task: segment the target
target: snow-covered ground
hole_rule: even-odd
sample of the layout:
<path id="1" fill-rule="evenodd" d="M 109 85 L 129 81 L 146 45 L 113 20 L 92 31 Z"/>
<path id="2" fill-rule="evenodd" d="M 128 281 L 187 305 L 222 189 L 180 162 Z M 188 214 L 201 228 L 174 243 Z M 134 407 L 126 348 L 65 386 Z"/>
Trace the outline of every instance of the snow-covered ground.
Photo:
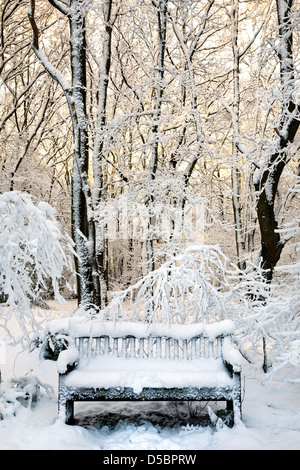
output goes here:
<path id="1" fill-rule="evenodd" d="M 5 361 L 0 365 L 3 384 L 11 378 L 29 374 L 37 376 L 41 382 L 54 386 L 54 395 L 49 397 L 44 392 L 34 408 L 30 409 L 20 406 L 14 416 L 3 419 L 0 423 L 0 450 L 90 450 L 214 450 L 300 450 L 300 384 L 281 382 L 278 378 L 270 384 L 266 383 L 264 375 L 259 365 L 244 364 L 243 369 L 244 390 L 243 409 L 243 423 L 231 429 L 225 427 L 197 426 L 193 425 L 164 427 L 144 421 L 123 420 L 113 428 L 99 425 L 93 415 L 99 411 L 99 404 L 80 405 L 75 409 L 82 425 L 68 426 L 57 419 L 57 381 L 56 362 L 40 360 L 38 351 L 22 352 L 20 346 L 5 345 Z M 137 405 L 142 413 L 153 412 L 153 405 L 144 403 L 135 405 L 132 410 L 137 412 Z M 114 411 L 119 412 L 127 410 L 129 406 L 123 403 L 115 405 Z M 53 309 L 53 315 L 62 314 L 57 310 Z M 83 420 L 87 414 L 89 419 Z M 167 413 L 171 412 L 167 407 Z"/>

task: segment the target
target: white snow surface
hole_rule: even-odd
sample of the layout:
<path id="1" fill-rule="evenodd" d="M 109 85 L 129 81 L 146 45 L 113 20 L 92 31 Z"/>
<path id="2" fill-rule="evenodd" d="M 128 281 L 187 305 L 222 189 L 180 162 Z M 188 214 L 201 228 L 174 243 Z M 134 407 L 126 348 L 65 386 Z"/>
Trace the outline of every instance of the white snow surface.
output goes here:
<path id="1" fill-rule="evenodd" d="M 144 387 L 164 387 L 168 388 L 190 386 L 200 387 L 205 385 L 211 387 L 224 387 L 232 385 L 232 380 L 223 367 L 222 359 L 197 359 L 188 361 L 178 360 L 163 360 L 159 361 L 159 368 L 157 367 L 158 359 L 149 359 L 145 360 L 132 358 L 127 358 L 107 356 L 102 356 L 96 358 L 81 360 L 78 367 L 68 375 L 65 382 L 67 386 L 72 386 L 101 387 L 105 388 L 116 387 L 132 387 L 135 393 L 140 393 Z"/>
<path id="2" fill-rule="evenodd" d="M 174 450 L 188 451 L 195 450 L 300 450 L 300 384 L 281 381 L 279 376 L 269 384 L 263 372 L 259 358 L 256 364 L 243 363 L 243 421 L 234 428 L 189 425 L 185 426 L 163 427 L 151 424 L 146 421 L 134 423 L 123 420 L 113 429 L 106 426 L 101 426 L 91 419 L 90 424 L 86 426 L 68 426 L 58 419 L 57 408 L 57 363 L 49 360 L 41 360 L 38 349 L 31 352 L 21 350 L 21 346 L 12 345 L 0 329 L 0 343 L 5 346 L 5 355 L 0 356 L 0 367 L 2 375 L 2 384 L 14 377 L 25 375 L 37 376 L 42 383 L 52 385 L 55 393 L 50 397 L 42 393 L 40 399 L 32 410 L 21 405 L 17 408 L 15 416 L 7 417 L 0 421 L 0 450 Z M 101 408 L 111 406 L 107 404 L 91 403 L 75 405 L 75 416 L 95 416 Z M 165 404 L 135 403 L 135 411 L 138 407 L 143 416 L 153 411 L 153 407 L 167 407 Z M 125 412 L 130 408 L 130 404 L 121 402 L 113 405 L 118 412 Z M 60 311 L 55 307 L 46 315 L 66 315 L 68 310 Z"/>
<path id="3" fill-rule="evenodd" d="M 231 334 L 234 330 L 234 323 L 229 320 L 225 320 L 208 324 L 201 323 L 189 324 L 159 324 L 155 323 L 147 324 L 128 321 L 123 321 L 118 323 L 114 321 L 88 321 L 85 317 L 69 321 L 69 330 L 73 336 L 88 336 L 107 335 L 111 337 L 119 337 L 132 335 L 138 338 L 144 338 L 153 335 L 169 337 L 177 339 L 190 339 L 195 336 L 202 334 L 212 340 L 221 335 Z"/>

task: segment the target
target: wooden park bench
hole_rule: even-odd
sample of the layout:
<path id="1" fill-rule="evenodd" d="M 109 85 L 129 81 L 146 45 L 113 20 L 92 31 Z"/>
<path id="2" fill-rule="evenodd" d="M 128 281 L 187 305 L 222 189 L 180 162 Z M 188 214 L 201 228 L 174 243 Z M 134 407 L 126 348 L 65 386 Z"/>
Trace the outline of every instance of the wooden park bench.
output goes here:
<path id="1" fill-rule="evenodd" d="M 240 354 L 230 341 L 234 323 L 228 320 L 207 324 L 175 325 L 145 324 L 121 321 L 117 323 L 110 321 L 98 322 L 84 320 L 70 323 L 70 333 L 74 339 L 74 345 L 60 353 L 58 360 L 59 384 L 58 394 L 59 398 L 59 416 L 67 423 L 72 423 L 75 401 L 135 401 L 139 400 L 152 401 L 226 401 L 227 412 L 231 414 L 231 426 L 241 419 L 241 367 Z"/>

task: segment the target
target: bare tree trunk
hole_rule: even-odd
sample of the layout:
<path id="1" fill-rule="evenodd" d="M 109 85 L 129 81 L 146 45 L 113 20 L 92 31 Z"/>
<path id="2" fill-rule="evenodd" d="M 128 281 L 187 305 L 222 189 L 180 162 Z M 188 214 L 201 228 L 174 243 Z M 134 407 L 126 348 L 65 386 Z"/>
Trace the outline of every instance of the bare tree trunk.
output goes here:
<path id="1" fill-rule="evenodd" d="M 239 151 L 236 139 L 236 134 L 234 133 L 232 148 L 232 166 L 231 170 L 232 192 L 232 199 L 235 229 L 235 233 L 238 267 L 241 269 L 245 269 L 245 240 L 242 217 L 242 206 L 241 202 L 242 194 L 242 179 L 239 167 Z M 239 3 L 239 0 L 231 0 L 231 31 L 233 60 L 233 111 L 236 121 L 235 125 L 237 134 L 239 131 L 240 98 L 240 54 L 238 44 Z"/>
<path id="2" fill-rule="evenodd" d="M 102 53 L 102 62 L 98 64 L 99 68 L 99 96 L 97 118 L 97 124 L 94 149 L 93 154 L 93 174 L 94 178 L 93 197 L 93 204 L 96 214 L 100 209 L 100 203 L 104 195 L 103 166 L 104 162 L 103 158 L 104 144 L 104 134 L 106 123 L 107 94 L 109 81 L 109 75 L 111 63 L 111 52 L 112 30 L 116 15 L 112 13 L 113 0 L 105 0 L 104 5 L 104 21 L 105 25 L 104 29 Z M 99 285 L 100 289 L 98 293 L 99 298 L 98 301 L 103 307 L 107 302 L 107 279 L 106 254 L 108 240 L 103 238 L 103 234 L 97 229 L 98 223 L 96 226 L 96 250 L 95 257 L 98 269 L 97 270 L 99 278 Z"/>
<path id="3" fill-rule="evenodd" d="M 71 0 L 69 8 L 57 0 L 49 0 L 47 1 L 68 18 L 70 30 L 71 62 L 72 79 L 71 87 L 65 78 L 47 59 L 39 47 L 39 32 L 35 20 L 35 0 L 31 0 L 28 14 L 33 33 L 32 47 L 38 58 L 48 72 L 61 86 L 66 96 L 73 127 L 74 152 L 72 178 L 72 230 L 77 256 L 75 262 L 77 268 L 78 304 L 85 306 L 94 305 L 96 301 L 93 272 L 95 256 L 95 237 L 91 195 L 87 177 L 88 165 L 88 143 L 86 109 L 86 55 L 85 22 L 86 13 L 84 3 L 80 0 Z"/>
<path id="4" fill-rule="evenodd" d="M 163 82 L 164 76 L 164 61 L 166 44 L 167 14 L 167 6 L 168 0 L 151 0 L 157 11 L 158 33 L 159 59 L 158 60 L 158 74 L 156 90 L 156 102 L 155 111 L 152 128 L 152 140 L 151 159 L 149 173 L 149 191 L 147 203 L 149 214 L 148 232 L 146 238 L 147 270 L 148 273 L 154 270 L 154 232 L 156 219 L 154 205 L 155 201 L 152 191 L 152 183 L 156 176 L 158 166 L 159 150 L 159 130 L 164 86 Z"/>
<path id="5" fill-rule="evenodd" d="M 98 304 L 97 293 L 99 289 L 96 277 L 92 275 L 95 268 L 95 231 L 90 198 L 90 189 L 87 180 L 88 167 L 89 163 L 88 158 L 88 136 L 87 127 L 86 94 L 87 83 L 86 78 L 86 53 L 85 22 L 86 12 L 80 0 L 71 0 L 70 7 L 72 13 L 68 15 L 70 30 L 71 62 L 72 80 L 72 111 L 74 139 L 74 159 L 72 181 L 72 224 L 73 236 L 76 244 L 80 249 L 79 253 L 80 259 L 78 263 L 79 268 L 78 285 L 79 304 Z M 88 243 L 89 248 L 87 248 L 86 239 Z"/>

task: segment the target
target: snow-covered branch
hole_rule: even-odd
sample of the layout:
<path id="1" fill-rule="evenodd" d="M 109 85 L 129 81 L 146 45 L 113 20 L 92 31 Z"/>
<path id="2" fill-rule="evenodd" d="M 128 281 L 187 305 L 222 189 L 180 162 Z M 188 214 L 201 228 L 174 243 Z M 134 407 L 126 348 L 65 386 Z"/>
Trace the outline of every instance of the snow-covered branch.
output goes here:
<path id="1" fill-rule="evenodd" d="M 36 55 L 39 60 L 43 65 L 52 78 L 58 82 L 66 94 L 66 95 L 70 96 L 70 85 L 67 81 L 62 73 L 51 63 L 40 49 L 39 44 L 39 32 L 38 27 L 35 20 L 35 0 L 30 0 L 30 6 L 28 10 L 28 15 L 29 19 L 32 29 L 33 34 L 32 47 Z"/>
<path id="2" fill-rule="evenodd" d="M 65 248 L 73 252 L 72 243 L 67 236 L 62 234 L 57 220 L 55 216 L 55 211 L 49 204 L 35 199 L 28 194 L 23 194 L 17 191 L 11 191 L 0 196 L 0 289 L 6 300 L 1 306 L 1 313 L 0 317 L 3 321 L 2 326 L 6 327 L 14 314 L 18 321 L 25 340 L 32 329 L 36 328 L 36 322 L 32 310 L 32 304 L 41 298 L 41 294 L 47 292 L 50 285 L 55 297 L 60 302 L 64 304 L 64 300 L 60 294 L 59 281 L 63 276 L 64 269 L 73 270 L 70 257 L 65 252 Z"/>
<path id="3" fill-rule="evenodd" d="M 213 320 L 221 320 L 228 317 L 228 311 L 227 306 L 231 301 L 232 294 L 230 277 L 236 275 L 237 269 L 226 257 L 218 246 L 196 245 L 187 249 L 181 254 L 165 263 L 159 268 L 149 273 L 136 283 L 123 291 L 116 294 L 106 308 L 99 313 L 99 318 L 114 320 L 125 318 L 148 323 L 157 322 L 169 324 L 176 323 L 181 324 L 199 322 L 209 322 Z M 230 309 L 230 318 L 233 319 L 235 314 L 234 309 Z"/>

